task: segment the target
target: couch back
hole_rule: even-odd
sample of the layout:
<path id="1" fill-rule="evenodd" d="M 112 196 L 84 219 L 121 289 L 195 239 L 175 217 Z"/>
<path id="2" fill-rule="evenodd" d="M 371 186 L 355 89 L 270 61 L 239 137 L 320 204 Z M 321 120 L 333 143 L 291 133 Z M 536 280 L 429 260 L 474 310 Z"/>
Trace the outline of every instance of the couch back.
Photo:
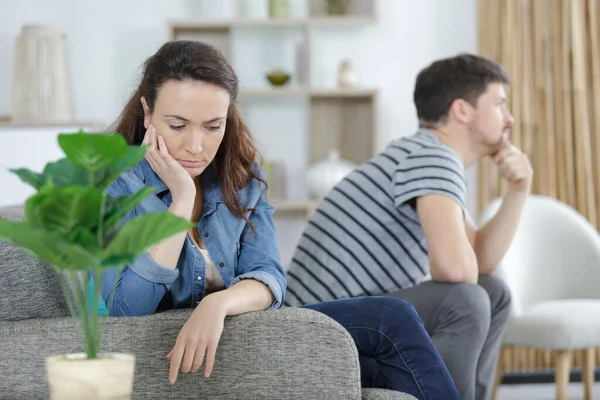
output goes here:
<path id="1" fill-rule="evenodd" d="M 13 320 L 20 320 L 32 318 L 44 318 L 63 317 L 69 315 L 68 307 L 63 295 L 57 273 L 48 266 L 42 263 L 36 258 L 0 238 L 0 321 Z M 0 209 L 0 219 L 15 221 L 22 221 L 24 218 L 22 209 L 16 208 Z"/>

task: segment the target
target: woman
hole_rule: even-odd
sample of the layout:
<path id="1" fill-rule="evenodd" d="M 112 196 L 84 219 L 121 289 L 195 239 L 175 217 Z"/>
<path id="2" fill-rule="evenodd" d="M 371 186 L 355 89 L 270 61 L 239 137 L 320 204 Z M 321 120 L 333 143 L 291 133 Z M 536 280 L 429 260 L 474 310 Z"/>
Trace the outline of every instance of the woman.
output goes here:
<path id="1" fill-rule="evenodd" d="M 231 67 L 217 50 L 205 43 L 194 41 L 168 42 L 146 61 L 142 80 L 112 129 L 124 135 L 130 145 L 149 144 L 145 160 L 119 178 L 108 190 L 113 197 L 135 193 L 145 186 L 156 187 L 155 192 L 135 209 L 131 215 L 166 210 L 196 223 L 197 228 L 170 238 L 139 257 L 117 277 L 115 271 L 103 281 L 102 295 L 112 316 L 148 315 L 158 310 L 180 308 L 196 308 L 180 332 L 170 353 L 171 366 L 169 380 L 174 384 L 180 367 L 183 373 L 198 371 L 204 361 L 204 376 L 210 376 L 225 317 L 253 311 L 281 308 L 286 290 L 286 277 L 281 265 L 272 216 L 273 208 L 266 198 L 264 175 L 256 161 L 257 153 L 252 136 L 241 120 L 237 107 L 238 81 Z M 459 399 L 458 394 L 444 365 L 411 305 L 395 299 L 368 297 L 334 301 L 306 306 L 330 316 L 344 326 L 354 338 L 360 355 L 363 386 L 388 388 L 408 392 L 421 399 Z"/>

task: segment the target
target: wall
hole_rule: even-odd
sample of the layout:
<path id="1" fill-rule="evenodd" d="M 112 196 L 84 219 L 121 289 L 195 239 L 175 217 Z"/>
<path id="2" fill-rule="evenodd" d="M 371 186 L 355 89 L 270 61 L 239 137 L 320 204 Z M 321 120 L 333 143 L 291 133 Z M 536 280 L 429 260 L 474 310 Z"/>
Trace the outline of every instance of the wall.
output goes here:
<path id="1" fill-rule="evenodd" d="M 106 125 L 114 119 L 132 89 L 139 72 L 139 66 L 166 39 L 166 19 L 189 18 L 193 7 L 203 0 L 1 0 L 0 8 L 0 115 L 10 113 L 13 42 L 24 23 L 45 23 L 60 27 L 66 31 L 73 114 L 76 120 L 94 120 Z M 417 72 L 432 60 L 465 51 L 476 52 L 477 23 L 476 0 L 378 0 L 379 23 L 375 26 L 358 30 L 323 30 L 314 46 L 315 58 L 319 61 L 313 71 L 319 75 L 319 83 L 325 86 L 333 84 L 339 58 L 353 59 L 363 85 L 380 88 L 380 147 L 393 138 L 413 133 L 417 125 L 412 99 L 412 89 Z M 469 209 L 476 214 L 476 171 L 469 171 L 470 185 Z M 216 5 L 213 11 L 217 14 L 228 7 L 220 0 L 214 0 Z M 286 260 L 289 256 L 290 247 L 283 247 L 281 256 Z M 284 238 L 286 243 L 293 243 L 293 237 Z"/>

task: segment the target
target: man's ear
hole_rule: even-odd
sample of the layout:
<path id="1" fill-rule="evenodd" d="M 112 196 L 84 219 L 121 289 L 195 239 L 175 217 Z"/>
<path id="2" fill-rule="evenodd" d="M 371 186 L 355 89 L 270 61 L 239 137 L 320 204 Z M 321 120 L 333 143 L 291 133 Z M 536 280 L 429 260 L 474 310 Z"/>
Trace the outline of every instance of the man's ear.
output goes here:
<path id="1" fill-rule="evenodd" d="M 452 103 L 449 110 L 449 116 L 454 119 L 464 124 L 468 123 L 472 120 L 473 116 L 474 110 L 473 106 L 468 102 L 462 99 L 455 99 Z"/>
<path id="2" fill-rule="evenodd" d="M 142 96 L 140 100 L 143 108 L 144 114 L 144 125 L 146 129 L 148 127 L 150 123 L 150 119 L 151 115 L 149 108 L 146 101 L 144 97 Z"/>

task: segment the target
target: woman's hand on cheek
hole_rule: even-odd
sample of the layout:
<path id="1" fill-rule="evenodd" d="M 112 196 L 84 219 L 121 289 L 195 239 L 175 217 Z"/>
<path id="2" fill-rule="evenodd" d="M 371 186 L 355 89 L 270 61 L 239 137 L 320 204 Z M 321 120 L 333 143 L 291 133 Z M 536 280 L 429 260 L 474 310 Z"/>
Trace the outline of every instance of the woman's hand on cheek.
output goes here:
<path id="1" fill-rule="evenodd" d="M 194 201 L 196 192 L 196 188 L 193 180 L 185 168 L 170 155 L 163 137 L 159 135 L 153 125 L 148 125 L 142 145 L 149 145 L 145 157 L 152 168 L 161 179 L 170 191 L 173 198 L 173 202 L 186 201 Z"/>
<path id="2" fill-rule="evenodd" d="M 197 372 L 201 367 L 205 356 L 204 376 L 209 377 L 212 373 L 217 347 L 223 331 L 224 321 L 227 312 L 221 302 L 213 301 L 216 297 L 210 294 L 201 301 L 181 330 L 177 338 L 175 346 L 167 356 L 170 360 L 170 368 L 169 379 L 172 384 L 176 381 L 180 365 L 182 373 Z"/>

